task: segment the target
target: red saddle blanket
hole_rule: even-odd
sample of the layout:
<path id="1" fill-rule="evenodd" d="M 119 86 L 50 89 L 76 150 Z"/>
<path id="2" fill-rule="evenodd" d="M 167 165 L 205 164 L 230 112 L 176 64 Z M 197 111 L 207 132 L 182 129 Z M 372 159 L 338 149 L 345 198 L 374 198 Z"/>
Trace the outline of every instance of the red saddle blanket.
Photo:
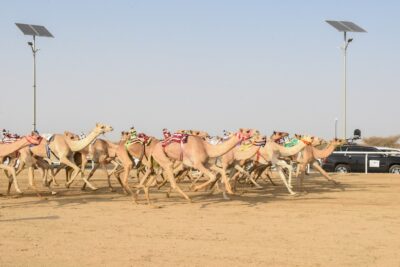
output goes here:
<path id="1" fill-rule="evenodd" d="M 171 134 L 168 135 L 164 134 L 165 138 L 166 137 L 162 142 L 162 147 L 165 147 L 172 143 L 178 143 L 183 144 L 187 143 L 187 142 L 189 135 L 187 134 L 179 133 L 175 133 L 171 135 Z"/>
<path id="2" fill-rule="evenodd" d="M 141 142 L 144 144 L 147 144 L 150 138 L 150 137 L 143 133 L 139 133 L 138 135 L 138 139 L 142 141 Z"/>

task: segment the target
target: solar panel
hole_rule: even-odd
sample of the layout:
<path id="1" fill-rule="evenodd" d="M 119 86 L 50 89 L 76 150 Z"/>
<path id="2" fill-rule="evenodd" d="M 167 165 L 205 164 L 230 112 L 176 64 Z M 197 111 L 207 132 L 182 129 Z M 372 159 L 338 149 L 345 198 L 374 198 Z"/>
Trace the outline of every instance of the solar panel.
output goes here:
<path id="1" fill-rule="evenodd" d="M 43 26 L 38 25 L 34 25 L 26 24 L 16 23 L 17 27 L 26 35 L 40 36 L 47 37 L 55 37 Z"/>
<path id="2" fill-rule="evenodd" d="M 366 31 L 354 23 L 353 22 L 345 21 L 338 21 L 326 20 L 326 22 L 341 32 L 366 32 Z"/>
<path id="3" fill-rule="evenodd" d="M 354 23 L 352 22 L 345 21 L 341 21 L 341 23 L 347 26 L 347 27 L 352 29 L 352 32 L 366 32 L 365 30 Z"/>
<path id="4" fill-rule="evenodd" d="M 22 34 L 29 35 L 38 35 L 33 28 L 30 27 L 30 25 L 26 24 L 15 23 L 18 28 L 24 33 Z"/>

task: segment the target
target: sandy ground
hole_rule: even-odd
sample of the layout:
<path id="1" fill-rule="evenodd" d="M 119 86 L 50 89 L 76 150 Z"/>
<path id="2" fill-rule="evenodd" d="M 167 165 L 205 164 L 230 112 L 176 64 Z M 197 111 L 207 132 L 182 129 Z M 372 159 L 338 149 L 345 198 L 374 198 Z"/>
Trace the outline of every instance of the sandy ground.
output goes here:
<path id="1" fill-rule="evenodd" d="M 350 174 L 335 176 L 342 183 L 342 187 L 336 188 L 316 175 L 312 175 L 306 182 L 308 194 L 295 197 L 288 196 L 283 186 L 274 187 L 265 182 L 265 190 L 248 192 L 229 201 L 223 200 L 219 194 L 208 196 L 204 193 L 190 193 L 194 200 L 192 204 L 187 203 L 174 192 L 168 200 L 163 192 L 153 193 L 152 197 L 161 208 L 151 209 L 144 205 L 133 205 L 130 199 L 119 192 L 113 194 L 107 190 L 105 178 L 93 178 L 93 183 L 103 188 L 95 192 L 80 192 L 81 180 L 68 190 L 61 186 L 55 189 L 60 192 L 58 196 L 49 196 L 47 200 L 39 200 L 30 190 L 26 191 L 26 176 L 18 178 L 26 194 L 20 198 L 1 196 L 0 201 L 0 266 L 229 266 L 396 266 L 400 266 L 400 176 L 385 174 Z M 5 193 L 6 181 L 3 174 L 0 180 L 0 192 Z"/>

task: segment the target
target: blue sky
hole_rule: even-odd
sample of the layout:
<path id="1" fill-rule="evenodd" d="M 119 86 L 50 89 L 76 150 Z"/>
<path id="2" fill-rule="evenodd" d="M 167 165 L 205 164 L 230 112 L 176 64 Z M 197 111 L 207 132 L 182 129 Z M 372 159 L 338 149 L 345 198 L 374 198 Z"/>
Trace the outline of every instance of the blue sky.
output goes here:
<path id="1" fill-rule="evenodd" d="M 117 138 L 119 132 L 133 125 L 140 130 L 159 137 L 163 127 L 174 129 L 190 128 L 206 130 L 212 134 L 219 134 L 224 129 L 247 127 L 257 128 L 267 134 L 274 130 L 313 134 L 328 138 L 334 136 L 334 118 L 341 119 L 342 101 L 342 58 L 341 53 L 342 35 L 323 21 L 327 19 L 353 21 L 366 29 L 368 33 L 349 35 L 355 39 L 349 46 L 348 69 L 348 133 L 359 127 L 365 136 L 400 134 L 400 125 L 398 121 L 400 92 L 399 88 L 400 4 L 396 1 L 238 1 L 231 0 L 170 1 L 1 1 L 0 6 L 0 75 L 1 79 L 0 128 L 7 128 L 24 134 L 32 128 L 32 55 L 26 42 L 31 39 L 23 35 L 13 23 L 17 22 L 44 25 L 55 35 L 55 39 L 38 38 L 38 127 L 41 132 L 89 131 L 97 121 L 111 124 L 117 131 L 108 137 Z"/>

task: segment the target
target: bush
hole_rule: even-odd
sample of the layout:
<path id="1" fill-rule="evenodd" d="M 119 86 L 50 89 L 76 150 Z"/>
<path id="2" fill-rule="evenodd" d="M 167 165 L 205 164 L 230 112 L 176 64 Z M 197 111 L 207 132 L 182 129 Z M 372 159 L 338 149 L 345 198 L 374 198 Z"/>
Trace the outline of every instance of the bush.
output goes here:
<path id="1" fill-rule="evenodd" d="M 363 141 L 366 145 L 375 146 L 389 147 L 396 148 L 400 148 L 400 144 L 398 142 L 400 139 L 400 135 L 396 135 L 394 136 L 384 137 L 380 137 L 372 136 L 374 137 L 363 138 Z"/>

